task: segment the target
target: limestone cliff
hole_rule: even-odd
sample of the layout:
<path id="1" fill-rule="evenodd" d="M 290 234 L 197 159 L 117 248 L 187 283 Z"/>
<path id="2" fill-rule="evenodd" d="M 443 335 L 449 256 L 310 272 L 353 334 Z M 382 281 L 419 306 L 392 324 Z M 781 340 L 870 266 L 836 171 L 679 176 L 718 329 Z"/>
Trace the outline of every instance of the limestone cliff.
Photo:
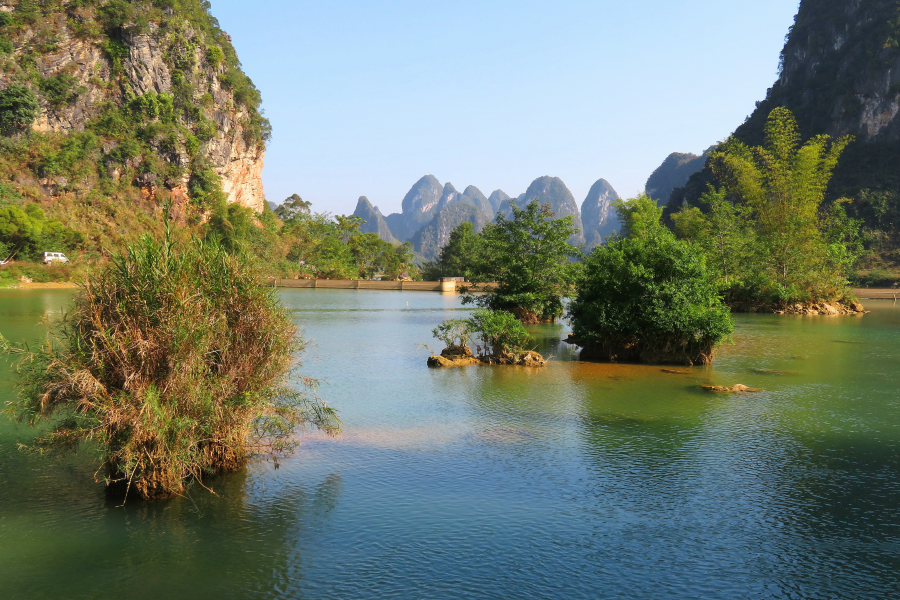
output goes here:
<path id="1" fill-rule="evenodd" d="M 505 202 L 497 212 L 504 212 L 508 215 L 512 213 L 509 204 L 514 201 L 518 206 L 523 208 L 534 200 L 542 204 L 549 204 L 551 210 L 557 218 L 573 215 L 573 225 L 577 230 L 569 240 L 572 245 L 582 246 L 585 242 L 584 228 L 579 208 L 571 192 L 559 177 L 542 176 L 534 180 L 529 186 L 527 190 L 516 199 Z"/>
<path id="2" fill-rule="evenodd" d="M 396 241 L 382 215 L 379 209 L 373 206 L 365 196 L 362 196 L 358 199 L 358 203 L 353 216 L 361 218 L 364 222 L 360 229 L 361 233 L 376 233 L 383 240 L 390 243 L 394 243 Z"/>
<path id="3" fill-rule="evenodd" d="M 619 221 L 612 206 L 613 201 L 619 200 L 619 196 L 613 187 L 604 179 L 599 179 L 591 188 L 581 207 L 581 216 L 584 227 L 584 234 L 587 247 L 592 248 L 598 246 L 609 236 L 619 228 Z"/>
<path id="4" fill-rule="evenodd" d="M 486 224 L 492 220 L 490 215 L 486 214 L 473 203 L 468 197 L 462 196 L 461 200 L 446 204 L 437 211 L 431 222 L 416 232 L 410 240 L 417 254 L 427 260 L 435 260 L 439 255 L 441 250 L 449 241 L 451 232 L 464 222 L 472 223 L 476 232 L 480 232 Z"/>
<path id="5" fill-rule="evenodd" d="M 259 110 L 260 94 L 242 71 L 231 41 L 208 11 L 210 3 L 199 0 L 172 0 L 161 2 L 106 0 L 71 2 L 0 0 L 0 90 L 22 86 L 33 92 L 41 106 L 27 137 L 17 136 L 10 142 L 43 154 L 40 160 L 28 164 L 5 160 L 0 173 L 38 200 L 68 195 L 82 199 L 98 193 L 128 197 L 127 187 L 141 191 L 144 198 L 171 195 L 177 200 L 191 200 L 202 209 L 221 197 L 261 212 L 265 205 L 262 178 L 264 149 L 271 128 Z"/>
<path id="6" fill-rule="evenodd" d="M 785 106 L 795 114 L 804 140 L 823 133 L 836 137 L 851 135 L 856 139 L 845 151 L 836 169 L 827 195 L 829 199 L 845 197 L 855 200 L 847 207 L 850 213 L 865 220 L 869 228 L 880 231 L 900 245 L 900 149 L 900 25 L 896 0 L 802 0 L 782 52 L 778 78 L 746 122 L 737 127 L 734 136 L 749 145 L 762 145 L 766 118 L 774 108 Z M 691 177 L 687 184 L 673 192 L 666 208 L 666 214 L 696 202 L 712 178 L 709 169 L 705 168 Z"/>

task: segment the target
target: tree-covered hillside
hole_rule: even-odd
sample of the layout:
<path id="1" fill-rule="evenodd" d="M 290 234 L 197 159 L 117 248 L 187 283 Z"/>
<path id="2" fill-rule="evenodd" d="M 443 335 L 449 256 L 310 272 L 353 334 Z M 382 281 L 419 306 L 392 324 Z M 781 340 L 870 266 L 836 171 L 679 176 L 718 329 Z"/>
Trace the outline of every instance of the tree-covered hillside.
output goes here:
<path id="1" fill-rule="evenodd" d="M 180 218 L 195 223 L 215 205 L 232 201 L 262 212 L 264 204 L 261 176 L 264 148 L 272 129 L 260 110 L 261 95 L 243 71 L 231 41 L 210 12 L 210 3 L 202 0 L 0 0 L 0 204 L 23 208 L 36 203 L 48 217 L 83 235 L 83 247 L 58 249 L 97 251 L 159 225 L 159 203 L 171 199 Z"/>

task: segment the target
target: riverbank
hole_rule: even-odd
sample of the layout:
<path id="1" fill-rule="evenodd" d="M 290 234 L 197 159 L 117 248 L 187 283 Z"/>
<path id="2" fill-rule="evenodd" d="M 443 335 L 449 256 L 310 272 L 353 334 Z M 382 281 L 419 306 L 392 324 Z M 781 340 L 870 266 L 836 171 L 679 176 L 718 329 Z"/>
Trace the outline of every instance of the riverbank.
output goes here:
<path id="1" fill-rule="evenodd" d="M 0 290 L 29 290 L 52 289 L 78 289 L 78 284 L 71 282 L 16 282 L 15 284 L 4 287 L 0 285 Z"/>

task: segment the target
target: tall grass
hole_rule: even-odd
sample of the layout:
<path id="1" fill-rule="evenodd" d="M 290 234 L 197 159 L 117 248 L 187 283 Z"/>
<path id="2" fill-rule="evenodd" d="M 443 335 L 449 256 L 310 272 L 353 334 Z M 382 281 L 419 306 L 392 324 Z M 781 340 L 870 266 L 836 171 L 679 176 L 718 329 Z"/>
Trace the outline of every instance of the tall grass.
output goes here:
<path id="1" fill-rule="evenodd" d="M 111 489 L 148 499 L 165 498 L 182 492 L 188 481 L 242 468 L 253 454 L 280 455 L 293 449 L 295 429 L 306 424 L 333 433 L 340 426 L 335 412 L 310 392 L 314 381 L 289 375 L 304 344 L 286 309 L 281 306 L 273 289 L 264 286 L 250 263 L 226 252 L 220 245 L 199 240 L 176 243 L 169 228 L 160 240 L 145 235 L 84 282 L 71 310 L 37 352 L 6 343 L 7 349 L 21 355 L 19 367 L 20 398 L 8 406 L 7 413 L 30 426 L 49 421 L 53 428 L 34 442 L 37 448 L 73 448 L 88 440 L 99 450 L 105 482 Z"/>

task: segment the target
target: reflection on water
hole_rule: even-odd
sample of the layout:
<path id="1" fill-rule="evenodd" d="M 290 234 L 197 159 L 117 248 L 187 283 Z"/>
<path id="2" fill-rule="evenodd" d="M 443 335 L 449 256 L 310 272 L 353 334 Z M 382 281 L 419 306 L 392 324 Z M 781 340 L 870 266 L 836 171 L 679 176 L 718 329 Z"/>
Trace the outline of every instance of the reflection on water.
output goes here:
<path id="1" fill-rule="evenodd" d="M 555 357 L 547 369 L 476 367 L 446 370 L 425 368 L 431 329 L 443 318 L 460 315 L 457 297 L 437 294 L 338 290 L 288 290 L 282 296 L 312 344 L 302 372 L 327 381 L 319 393 L 340 410 L 346 431 L 335 439 L 308 432 L 298 453 L 277 468 L 259 461 L 246 472 L 210 481 L 214 494 L 195 485 L 188 496 L 167 503 L 115 505 L 94 482 L 90 449 L 63 458 L 34 457 L 15 450 L 31 433 L 5 422 L 0 427 L 0 584 L 4 597 L 381 598 L 890 598 L 900 591 L 900 395 L 897 391 L 900 309 L 874 302 L 865 318 L 739 316 L 733 345 L 724 347 L 714 367 L 674 368 L 579 363 L 563 325 L 531 327 L 540 353 Z M 65 304 L 67 292 L 0 293 L 0 330 L 7 338 L 39 338 L 41 317 Z M 702 392 L 701 384 L 762 387 L 759 394 L 721 395 Z M 2 380 L 3 399 L 11 397 L 9 374 Z"/>

